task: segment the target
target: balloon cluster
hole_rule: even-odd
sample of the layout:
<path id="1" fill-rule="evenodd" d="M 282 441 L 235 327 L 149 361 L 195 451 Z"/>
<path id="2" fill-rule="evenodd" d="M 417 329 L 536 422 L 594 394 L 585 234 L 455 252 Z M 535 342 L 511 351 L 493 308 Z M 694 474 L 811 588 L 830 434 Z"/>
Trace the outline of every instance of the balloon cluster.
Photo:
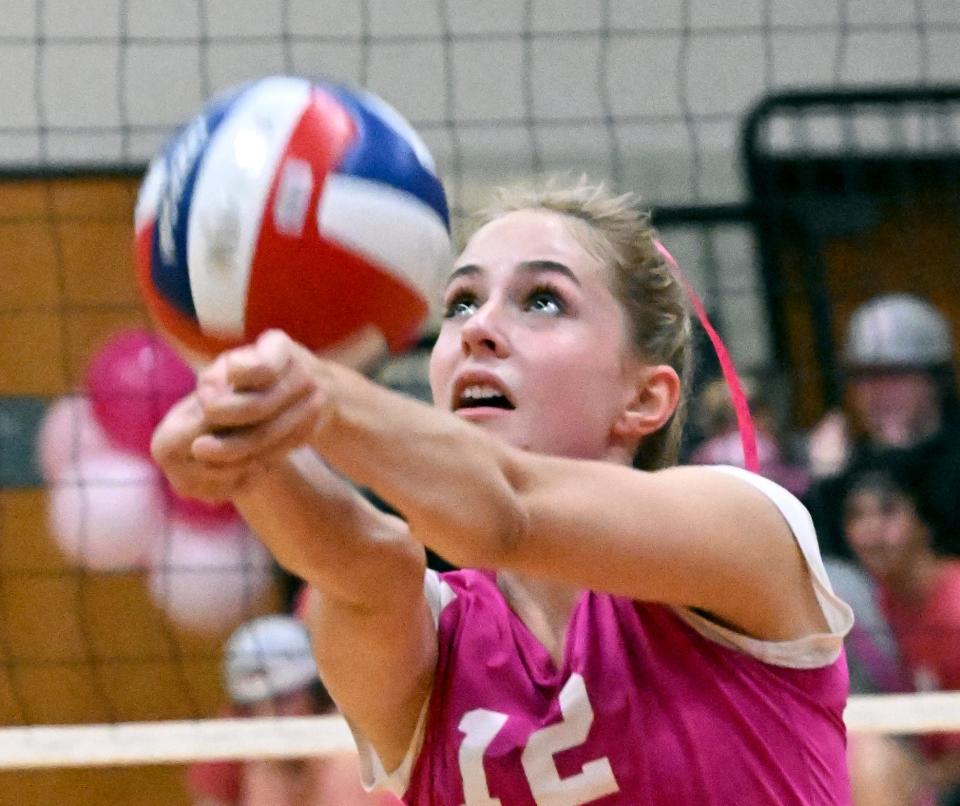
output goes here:
<path id="1" fill-rule="evenodd" d="M 270 557 L 230 504 L 211 505 L 177 495 L 149 457 L 152 432 L 172 405 L 192 390 L 196 382 L 192 370 L 161 340 L 147 330 L 133 329 L 119 332 L 106 342 L 88 364 L 83 393 L 58 399 L 48 410 L 37 439 L 39 464 L 48 488 L 48 514 L 51 533 L 66 556 L 82 567 L 98 571 L 146 569 L 151 597 L 176 624 L 200 632 L 219 632 L 240 622 L 271 582 Z"/>

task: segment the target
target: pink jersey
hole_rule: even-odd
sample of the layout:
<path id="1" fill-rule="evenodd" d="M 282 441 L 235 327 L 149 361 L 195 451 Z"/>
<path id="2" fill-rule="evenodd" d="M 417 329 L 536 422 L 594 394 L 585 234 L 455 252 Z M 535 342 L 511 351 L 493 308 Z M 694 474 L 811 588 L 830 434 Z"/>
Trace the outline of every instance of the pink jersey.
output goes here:
<path id="1" fill-rule="evenodd" d="M 439 658 L 433 692 L 414 748 L 402 768 L 387 777 L 369 747 L 360 746 L 367 763 L 367 779 L 404 792 L 404 802 L 418 806 L 570 806 L 585 804 L 632 806 L 818 804 L 849 804 L 843 713 L 848 689 L 841 637 L 850 627 L 849 609 L 833 596 L 800 505 L 778 487 L 776 497 L 794 529 L 809 532 L 800 540 L 831 632 L 791 642 L 758 642 L 712 624 L 692 611 L 587 591 L 580 596 L 568 627 L 560 667 L 509 607 L 490 573 L 470 570 L 428 576 L 427 593 L 438 615 Z M 754 483 L 769 494 L 775 485 L 757 479 Z"/>

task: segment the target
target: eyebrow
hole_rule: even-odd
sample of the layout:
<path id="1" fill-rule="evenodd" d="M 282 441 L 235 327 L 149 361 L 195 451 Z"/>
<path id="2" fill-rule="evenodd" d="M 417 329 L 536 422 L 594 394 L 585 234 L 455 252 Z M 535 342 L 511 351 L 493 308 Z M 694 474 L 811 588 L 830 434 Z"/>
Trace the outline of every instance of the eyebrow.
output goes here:
<path id="1" fill-rule="evenodd" d="M 522 262 L 517 266 L 517 270 L 528 274 L 546 272 L 556 273 L 566 277 L 578 286 L 582 286 L 580 281 L 569 267 L 556 261 L 548 260 L 532 260 Z M 484 273 L 484 269 L 480 266 L 475 264 L 466 264 L 455 269 L 448 278 L 447 285 L 459 278 L 465 276 L 473 276 Z"/>

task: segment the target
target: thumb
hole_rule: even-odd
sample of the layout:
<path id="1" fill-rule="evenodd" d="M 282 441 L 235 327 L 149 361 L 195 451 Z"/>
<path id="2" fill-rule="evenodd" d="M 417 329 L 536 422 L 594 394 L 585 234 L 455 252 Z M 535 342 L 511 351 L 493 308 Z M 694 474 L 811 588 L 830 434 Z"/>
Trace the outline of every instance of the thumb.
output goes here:
<path id="1" fill-rule="evenodd" d="M 274 385 L 287 368 L 291 360 L 293 343 L 282 331 L 270 330 L 261 335 L 253 345 L 236 349 L 224 355 L 226 379 L 235 391 L 262 391 Z"/>

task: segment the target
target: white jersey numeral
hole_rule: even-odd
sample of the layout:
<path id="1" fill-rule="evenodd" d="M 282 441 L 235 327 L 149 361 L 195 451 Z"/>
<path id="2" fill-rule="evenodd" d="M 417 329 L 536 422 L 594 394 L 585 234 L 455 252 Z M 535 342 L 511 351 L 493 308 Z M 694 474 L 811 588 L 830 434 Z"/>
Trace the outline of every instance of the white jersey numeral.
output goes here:
<path id="1" fill-rule="evenodd" d="M 542 728 L 531 735 L 522 755 L 522 763 L 534 797 L 538 806 L 576 806 L 619 791 L 609 760 L 604 757 L 584 763 L 581 772 L 561 780 L 554 761 L 554 754 L 583 744 L 587 739 L 594 716 L 582 676 L 573 673 L 560 692 L 559 703 L 563 719 L 558 723 Z"/>
<path id="2" fill-rule="evenodd" d="M 554 759 L 556 753 L 581 745 L 586 741 L 594 716 L 582 675 L 573 673 L 559 694 L 559 702 L 562 718 L 560 722 L 540 729 L 531 734 L 522 755 L 522 763 L 529 787 L 538 806 L 579 806 L 619 791 L 609 760 L 603 757 L 585 763 L 579 773 L 566 778 L 560 778 Z M 490 795 L 483 764 L 484 753 L 508 720 L 508 715 L 485 709 L 477 709 L 464 715 L 458 727 L 465 735 L 458 754 L 465 796 L 464 806 L 500 806 L 500 800 Z"/>
<path id="3" fill-rule="evenodd" d="M 491 797 L 488 787 L 483 762 L 484 753 L 508 719 L 507 715 L 485 709 L 476 709 L 464 714 L 458 726 L 459 730 L 465 734 L 458 755 L 466 806 L 501 806 L 501 800 Z"/>

